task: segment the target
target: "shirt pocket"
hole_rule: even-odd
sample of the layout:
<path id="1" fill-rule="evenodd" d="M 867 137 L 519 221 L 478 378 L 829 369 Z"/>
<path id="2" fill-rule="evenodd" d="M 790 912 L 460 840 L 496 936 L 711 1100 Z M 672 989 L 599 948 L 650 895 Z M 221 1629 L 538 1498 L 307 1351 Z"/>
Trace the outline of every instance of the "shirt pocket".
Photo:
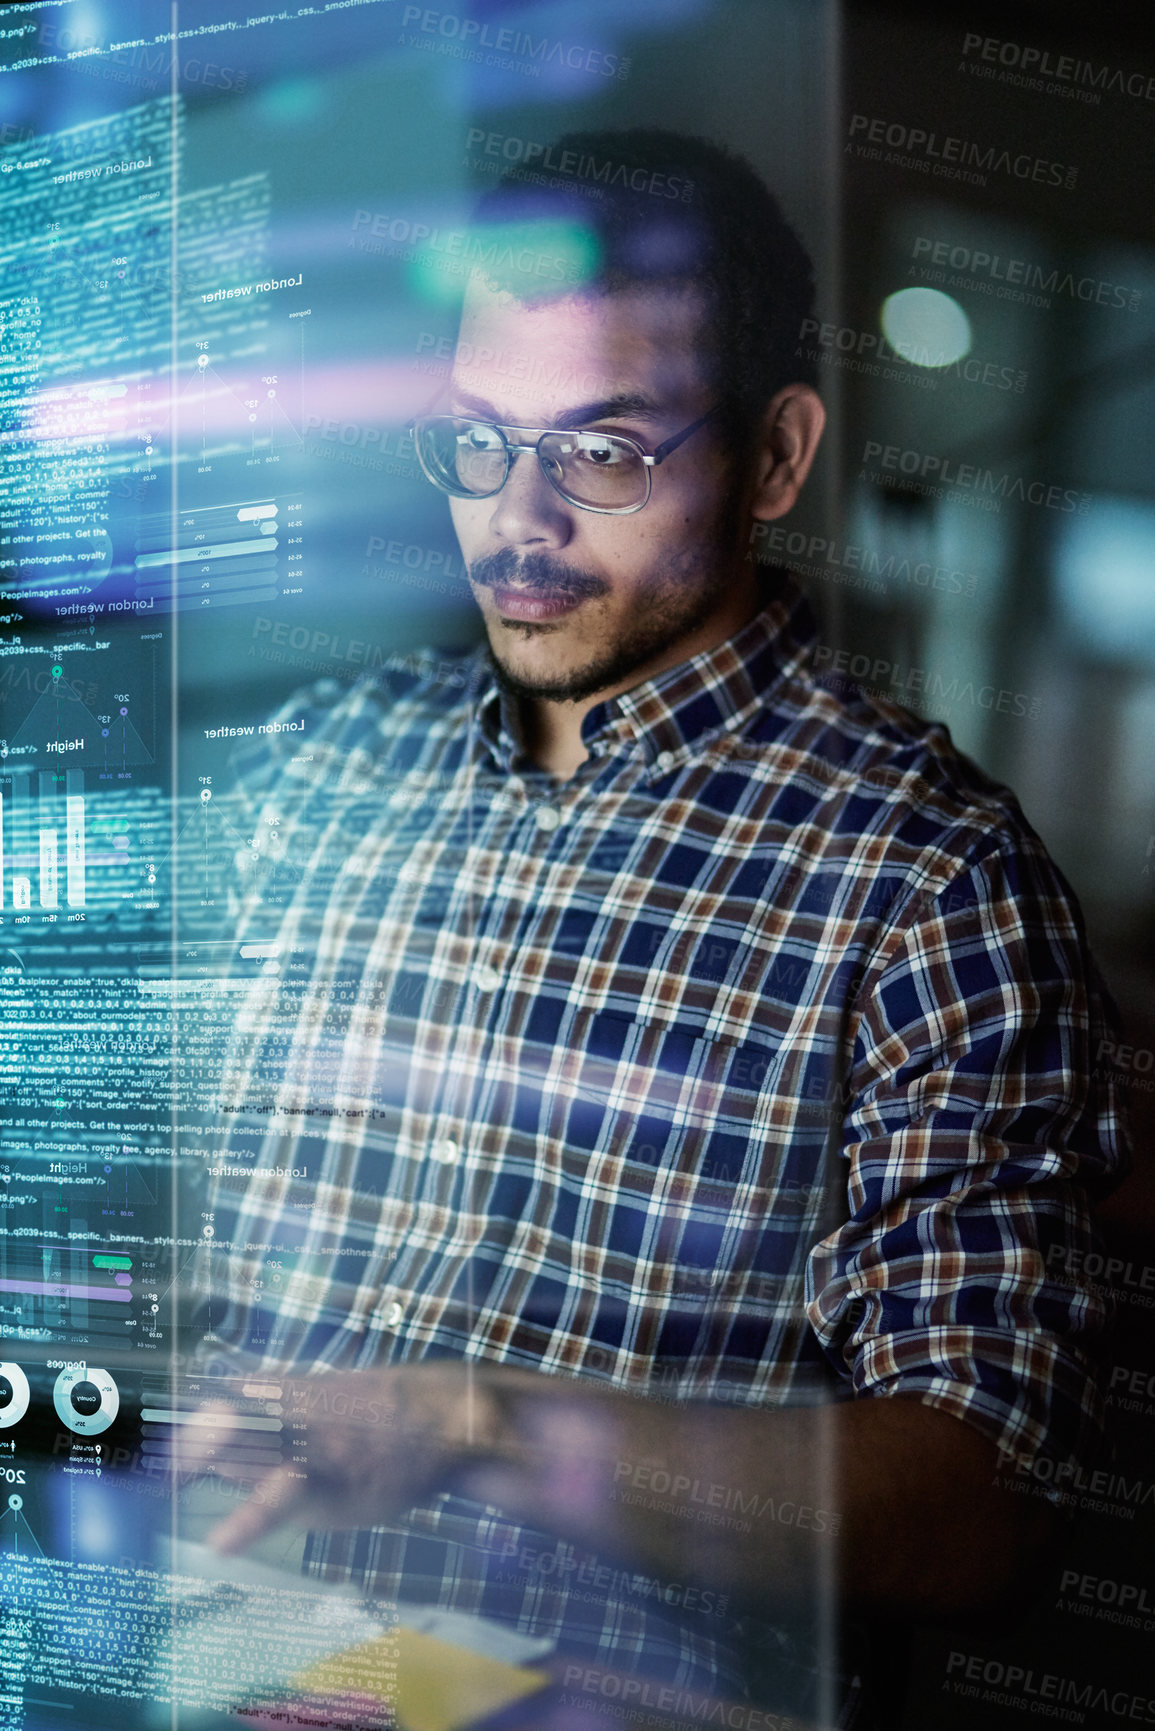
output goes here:
<path id="1" fill-rule="evenodd" d="M 589 1247 L 588 1270 L 634 1285 L 649 1276 L 656 1290 L 673 1290 L 676 1267 L 713 1267 L 721 1255 L 734 1254 L 778 1202 L 789 1161 L 787 1151 L 767 1134 L 781 1053 L 763 1042 L 718 1027 L 717 1019 L 683 1010 L 673 1017 L 629 1017 L 609 1010 L 592 1010 L 581 1015 L 549 1101 L 549 1139 L 557 1164 L 558 1198 L 564 1224 L 579 1248 Z"/>
<path id="2" fill-rule="evenodd" d="M 817 1153 L 773 1132 L 775 1088 L 783 1053 L 743 1029 L 721 1027 L 715 1012 L 695 1016 L 682 1006 L 674 1017 L 631 1017 L 599 1008 L 583 1014 L 550 1104 L 550 1153 L 556 1164 L 549 1238 L 554 1266 L 568 1266 L 568 1337 L 613 1367 L 614 1376 L 645 1380 L 661 1358 L 698 1368 L 694 1375 L 721 1375 L 731 1360 L 750 1369 L 801 1317 L 804 1259 L 815 1235 Z"/>
<path id="3" fill-rule="evenodd" d="M 645 1176 L 666 1168 L 696 1171 L 721 1183 L 738 1181 L 748 1158 L 750 1134 L 759 1117 L 759 1101 L 769 1092 L 782 1061 L 782 1052 L 762 1039 L 720 1026 L 715 1016 L 682 1007 L 672 1014 L 629 1015 L 603 1008 L 579 1010 L 565 1051 L 554 1068 L 548 1130 L 590 1179 L 604 1161 L 614 1162 L 615 1180 L 646 1183 Z"/>

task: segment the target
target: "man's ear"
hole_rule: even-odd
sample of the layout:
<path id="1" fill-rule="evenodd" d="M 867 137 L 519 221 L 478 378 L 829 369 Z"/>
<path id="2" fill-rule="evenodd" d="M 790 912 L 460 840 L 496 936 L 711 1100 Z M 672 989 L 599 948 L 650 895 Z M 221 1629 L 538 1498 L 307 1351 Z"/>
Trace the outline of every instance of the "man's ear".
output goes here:
<path id="1" fill-rule="evenodd" d="M 770 521 L 785 515 L 792 507 L 812 465 L 825 424 L 825 409 L 816 391 L 807 384 L 798 383 L 785 386 L 769 402 L 762 420 L 756 451 L 751 514 L 755 520 Z"/>

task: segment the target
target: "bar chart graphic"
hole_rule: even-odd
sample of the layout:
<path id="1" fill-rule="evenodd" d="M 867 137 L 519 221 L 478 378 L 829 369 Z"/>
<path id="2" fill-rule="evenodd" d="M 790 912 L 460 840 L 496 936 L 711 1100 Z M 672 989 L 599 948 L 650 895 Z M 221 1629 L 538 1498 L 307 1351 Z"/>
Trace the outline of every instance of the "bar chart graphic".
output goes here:
<path id="1" fill-rule="evenodd" d="M 231 505 L 196 507 L 181 513 L 174 528 L 167 515 L 141 519 L 134 564 L 138 599 L 150 606 L 180 610 L 267 600 L 278 596 L 282 564 L 295 562 L 299 556 L 282 561 L 284 533 L 277 501 L 263 500 Z"/>
<path id="2" fill-rule="evenodd" d="M 0 1237 L 0 1316 L 5 1334 L 17 1338 L 35 1338 L 45 1334 L 64 1336 L 81 1331 L 86 1337 L 121 1338 L 128 1318 L 136 1328 L 134 1297 L 134 1258 L 126 1254 L 105 1252 L 94 1246 L 64 1245 L 48 1239 L 17 1240 Z"/>
<path id="3" fill-rule="evenodd" d="M 155 1465 L 176 1466 L 194 1434 L 200 1456 L 214 1469 L 251 1476 L 281 1465 L 286 1459 L 286 1442 L 292 1447 L 292 1430 L 280 1384 L 217 1378 L 206 1381 L 145 1376 L 142 1388 L 142 1451 Z"/>
<path id="4" fill-rule="evenodd" d="M 34 908 L 47 912 L 59 909 L 82 910 L 88 903 L 86 805 L 82 770 L 17 772 L 0 779 L 0 910 L 9 905 L 17 912 Z"/>
<path id="5" fill-rule="evenodd" d="M 45 771 L 24 765 L 0 771 L 0 919 L 24 915 L 30 920 L 54 919 L 66 928 L 70 917 L 156 905 L 156 867 L 170 843 L 170 809 L 159 788 L 121 783 L 110 788 L 85 784 L 100 781 L 100 774 L 75 768 Z"/>

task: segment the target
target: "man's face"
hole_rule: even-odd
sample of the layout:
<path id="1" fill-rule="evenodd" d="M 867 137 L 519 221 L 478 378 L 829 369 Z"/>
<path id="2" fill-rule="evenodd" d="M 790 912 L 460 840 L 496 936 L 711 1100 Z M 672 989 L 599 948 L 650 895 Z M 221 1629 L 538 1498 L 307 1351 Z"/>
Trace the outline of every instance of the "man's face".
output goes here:
<path id="1" fill-rule="evenodd" d="M 453 521 L 494 657 L 507 685 L 521 696 L 576 701 L 628 686 L 681 660 L 751 615 L 752 566 L 743 561 L 745 536 L 736 478 L 720 447 L 715 423 L 706 424 L 653 471 L 651 496 L 640 512 L 605 516 L 568 503 L 553 489 L 532 453 L 518 454 L 502 492 L 486 499 L 451 499 Z M 474 280 L 467 302 L 448 410 L 519 428 L 580 427 L 627 434 L 648 452 L 711 408 L 715 399 L 700 364 L 702 303 L 695 293 L 661 289 L 573 297 L 527 304 Z"/>

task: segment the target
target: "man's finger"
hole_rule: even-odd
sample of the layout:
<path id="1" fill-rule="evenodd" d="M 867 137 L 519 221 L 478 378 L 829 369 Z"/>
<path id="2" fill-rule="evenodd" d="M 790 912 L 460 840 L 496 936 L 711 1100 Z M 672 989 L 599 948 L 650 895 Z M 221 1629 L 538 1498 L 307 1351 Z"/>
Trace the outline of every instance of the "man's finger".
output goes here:
<path id="1" fill-rule="evenodd" d="M 305 1499 L 306 1479 L 299 1469 L 281 1465 L 257 1483 L 253 1495 L 213 1528 L 206 1543 L 223 1554 L 231 1554 L 245 1550 L 266 1533 L 275 1529 L 291 1516 L 294 1510 Z"/>

